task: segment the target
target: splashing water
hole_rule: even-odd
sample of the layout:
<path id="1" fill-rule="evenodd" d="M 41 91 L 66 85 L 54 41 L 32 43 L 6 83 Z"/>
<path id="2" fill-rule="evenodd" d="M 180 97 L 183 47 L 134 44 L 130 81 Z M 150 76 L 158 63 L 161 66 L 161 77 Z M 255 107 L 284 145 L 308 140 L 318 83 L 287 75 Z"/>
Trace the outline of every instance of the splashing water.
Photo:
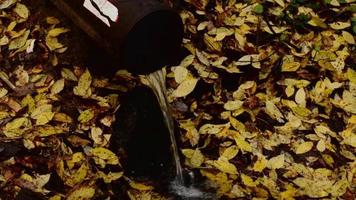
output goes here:
<path id="1" fill-rule="evenodd" d="M 182 168 L 180 160 L 178 147 L 176 141 L 174 131 L 174 121 L 171 114 L 167 96 L 166 93 L 166 88 L 165 81 L 166 73 L 165 69 L 163 69 L 152 73 L 146 76 L 147 79 L 149 83 L 149 85 L 153 90 L 159 102 L 165 121 L 165 123 L 169 131 L 171 143 L 172 145 L 173 154 L 176 170 L 176 179 L 180 185 L 184 185 L 183 169 Z"/>

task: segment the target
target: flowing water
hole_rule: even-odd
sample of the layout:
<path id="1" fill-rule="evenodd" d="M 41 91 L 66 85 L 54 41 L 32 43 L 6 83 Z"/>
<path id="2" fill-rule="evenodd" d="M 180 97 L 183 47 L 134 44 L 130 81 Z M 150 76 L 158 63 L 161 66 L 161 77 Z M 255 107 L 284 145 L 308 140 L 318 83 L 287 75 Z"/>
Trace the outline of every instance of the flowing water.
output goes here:
<path id="1" fill-rule="evenodd" d="M 165 123 L 169 131 L 172 148 L 173 154 L 176 170 L 176 178 L 178 182 L 179 183 L 183 185 L 184 183 L 183 171 L 180 160 L 179 154 L 179 150 L 176 142 L 174 128 L 174 121 L 171 114 L 169 104 L 166 93 L 166 88 L 165 81 L 166 74 L 165 69 L 161 69 L 146 76 L 149 82 L 150 86 L 153 90 L 159 102 L 165 121 Z"/>
<path id="2" fill-rule="evenodd" d="M 171 182 L 170 187 L 171 192 L 178 196 L 182 199 L 187 200 L 197 200 L 216 199 L 214 195 L 203 192 L 191 185 L 187 186 L 184 181 L 183 169 L 181 165 L 179 154 L 179 150 L 176 141 L 175 136 L 174 125 L 174 121 L 172 117 L 166 91 L 166 82 L 165 78 L 166 74 L 165 68 L 152 73 L 146 76 L 150 87 L 152 88 L 159 102 L 165 121 L 166 125 L 169 130 L 170 138 L 172 146 L 173 155 L 176 169 L 176 175 L 175 179 Z M 194 179 L 193 175 L 189 178 Z"/>

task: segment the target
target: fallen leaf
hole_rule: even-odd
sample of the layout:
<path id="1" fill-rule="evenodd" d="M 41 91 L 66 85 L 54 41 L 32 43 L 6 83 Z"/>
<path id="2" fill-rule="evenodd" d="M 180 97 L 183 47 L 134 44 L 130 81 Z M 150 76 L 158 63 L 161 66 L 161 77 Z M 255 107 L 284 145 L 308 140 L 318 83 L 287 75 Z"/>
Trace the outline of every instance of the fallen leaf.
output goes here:
<path id="1" fill-rule="evenodd" d="M 104 168 L 106 164 L 113 165 L 117 165 L 119 164 L 119 160 L 117 156 L 111 151 L 107 149 L 100 147 L 98 147 L 91 150 L 91 154 L 93 155 L 94 161 L 98 164 L 103 168 Z"/>
<path id="2" fill-rule="evenodd" d="M 278 169 L 283 167 L 285 162 L 285 158 L 284 154 L 282 154 L 277 156 L 270 158 L 272 159 L 269 159 L 267 163 L 267 167 L 271 169 Z"/>
<path id="3" fill-rule="evenodd" d="M 173 96 L 176 97 L 184 97 L 191 93 L 195 88 L 196 85 L 198 81 L 199 80 L 193 77 L 188 77 L 179 85 L 177 89 L 173 91 Z"/>
<path id="4" fill-rule="evenodd" d="M 303 154 L 308 152 L 312 149 L 313 145 L 313 142 L 304 142 L 300 144 L 296 147 L 296 149 L 295 153 L 298 154 Z"/>
<path id="5" fill-rule="evenodd" d="M 90 87 L 92 82 L 92 78 L 88 69 L 86 69 L 84 73 L 83 73 L 79 79 L 78 84 L 78 86 L 74 87 L 73 90 L 74 94 L 81 97 L 86 98 L 90 97 L 92 94 L 91 89 Z"/>
<path id="6" fill-rule="evenodd" d="M 95 193 L 95 188 L 90 186 L 86 186 L 84 185 L 76 188 L 72 191 L 70 193 L 66 199 L 69 200 L 83 200 L 92 199 L 94 197 Z"/>

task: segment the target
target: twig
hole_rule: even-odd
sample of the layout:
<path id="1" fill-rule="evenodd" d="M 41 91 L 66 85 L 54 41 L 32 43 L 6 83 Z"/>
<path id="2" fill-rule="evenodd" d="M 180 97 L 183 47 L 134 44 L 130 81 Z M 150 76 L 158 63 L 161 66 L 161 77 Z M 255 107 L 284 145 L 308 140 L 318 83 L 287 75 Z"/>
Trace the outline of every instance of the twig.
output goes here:
<path id="1" fill-rule="evenodd" d="M 12 90 L 16 90 L 16 86 L 7 78 L 6 74 L 2 71 L 0 71 L 0 79 L 6 83 Z"/>

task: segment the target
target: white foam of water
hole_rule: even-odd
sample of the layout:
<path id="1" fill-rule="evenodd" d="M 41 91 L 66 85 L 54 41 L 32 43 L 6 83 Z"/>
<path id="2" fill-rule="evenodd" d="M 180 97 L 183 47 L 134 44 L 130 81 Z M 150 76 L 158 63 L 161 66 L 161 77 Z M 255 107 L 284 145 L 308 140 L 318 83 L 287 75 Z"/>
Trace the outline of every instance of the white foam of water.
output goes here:
<path id="1" fill-rule="evenodd" d="M 215 199 L 212 195 L 204 192 L 192 186 L 187 187 L 179 182 L 181 181 L 175 180 L 171 182 L 170 188 L 171 192 L 185 200 L 189 200 L 193 199 L 200 200 L 211 200 Z"/>

